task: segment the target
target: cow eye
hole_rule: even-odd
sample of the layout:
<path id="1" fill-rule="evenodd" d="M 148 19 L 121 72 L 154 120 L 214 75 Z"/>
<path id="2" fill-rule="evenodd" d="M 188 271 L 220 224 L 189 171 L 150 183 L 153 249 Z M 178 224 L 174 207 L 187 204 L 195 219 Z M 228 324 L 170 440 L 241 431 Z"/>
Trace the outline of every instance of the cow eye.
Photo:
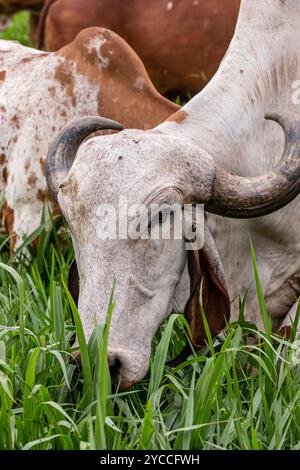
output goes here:
<path id="1" fill-rule="evenodd" d="M 162 225 L 170 214 L 170 210 L 169 209 L 167 210 L 160 211 L 151 218 L 149 223 L 148 226 L 148 230 L 150 231 L 152 226 L 156 225 L 157 223 L 159 226 L 163 226 Z M 149 217 L 151 217 L 151 214 L 149 214 Z"/>

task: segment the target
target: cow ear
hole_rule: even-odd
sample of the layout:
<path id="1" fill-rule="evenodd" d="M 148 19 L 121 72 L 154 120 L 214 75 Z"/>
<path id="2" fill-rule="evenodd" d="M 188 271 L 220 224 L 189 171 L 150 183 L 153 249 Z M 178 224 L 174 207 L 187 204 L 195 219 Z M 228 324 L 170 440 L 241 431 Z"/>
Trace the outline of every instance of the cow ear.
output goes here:
<path id="1" fill-rule="evenodd" d="M 212 336 L 216 335 L 223 330 L 230 316 L 230 303 L 223 268 L 213 241 L 210 235 L 208 240 L 206 236 L 205 244 L 201 250 L 194 250 L 188 251 L 187 260 L 190 279 L 190 297 L 186 305 L 184 313 L 190 327 L 193 344 L 195 348 L 200 348 L 204 346 L 207 339 L 202 317 L 200 303 L 201 301 L 200 296 L 202 290 L 202 303 L 205 316 Z"/>
<path id="2" fill-rule="evenodd" d="M 68 276 L 68 288 L 76 305 L 77 306 L 78 306 L 79 292 L 79 277 L 76 260 L 75 257 L 70 266 Z"/>

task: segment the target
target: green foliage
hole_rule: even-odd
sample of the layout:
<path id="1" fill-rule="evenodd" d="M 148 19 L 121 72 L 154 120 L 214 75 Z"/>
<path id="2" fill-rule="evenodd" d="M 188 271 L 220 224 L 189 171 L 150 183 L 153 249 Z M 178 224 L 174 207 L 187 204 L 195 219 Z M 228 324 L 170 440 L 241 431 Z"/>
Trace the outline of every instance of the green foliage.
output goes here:
<path id="1" fill-rule="evenodd" d="M 59 228 L 58 221 L 49 226 L 44 220 L 35 235 L 39 234 L 39 245 L 32 245 L 33 236 L 26 239 L 14 260 L 10 259 L 7 239 L 0 240 L 2 246 L 0 263 L 0 449 L 261 449 L 297 449 L 300 436 L 300 368 L 292 365 L 293 345 L 270 332 L 253 249 L 254 275 L 266 333 L 261 332 L 242 318 L 245 302 L 241 302 L 240 322 L 229 324 L 222 338 L 210 339 L 207 347 L 175 368 L 166 365 L 167 361 L 178 354 L 185 342 L 184 321 L 181 315 L 172 315 L 154 339 L 150 371 L 143 381 L 128 392 L 112 391 L 106 358 L 110 319 L 114 311 L 113 288 L 110 297 L 106 328 L 97 326 L 90 340 L 86 343 L 79 315 L 66 286 L 67 271 L 73 256 L 72 244 L 64 226 Z M 76 329 L 81 356 L 81 367 L 77 366 L 71 354 L 77 347 L 70 345 Z"/>
<path id="2" fill-rule="evenodd" d="M 28 47 L 29 43 L 28 39 L 29 23 L 29 19 L 28 21 L 29 16 L 28 12 L 20 12 L 14 16 L 13 21 L 9 28 L 5 31 L 0 34 L 0 39 L 11 40 L 15 40 Z"/>

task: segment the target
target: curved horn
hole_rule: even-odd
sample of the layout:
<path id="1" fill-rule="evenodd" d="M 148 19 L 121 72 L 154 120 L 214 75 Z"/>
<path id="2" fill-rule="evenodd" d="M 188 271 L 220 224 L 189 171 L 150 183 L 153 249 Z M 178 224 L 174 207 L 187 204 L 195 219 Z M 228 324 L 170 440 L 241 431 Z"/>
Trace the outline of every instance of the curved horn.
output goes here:
<path id="1" fill-rule="evenodd" d="M 111 120 L 96 116 L 89 117 L 84 117 L 76 119 L 63 128 L 50 147 L 47 155 L 46 166 L 46 172 L 47 186 L 56 200 L 60 184 L 67 175 L 73 163 L 79 146 L 89 135 L 97 131 L 105 129 L 118 130 L 122 130 L 123 128 L 121 124 Z"/>
<path id="2" fill-rule="evenodd" d="M 210 201 L 205 205 L 205 209 L 209 212 L 219 215 L 234 218 L 249 218 L 263 216 L 281 208 L 290 202 L 297 196 L 300 191 L 300 119 L 290 114 L 283 116 L 276 114 L 267 114 L 266 119 L 275 121 L 283 128 L 285 135 L 285 148 L 283 156 L 277 165 L 268 173 L 264 175 L 250 178 L 233 175 L 221 168 L 217 168 Z"/>

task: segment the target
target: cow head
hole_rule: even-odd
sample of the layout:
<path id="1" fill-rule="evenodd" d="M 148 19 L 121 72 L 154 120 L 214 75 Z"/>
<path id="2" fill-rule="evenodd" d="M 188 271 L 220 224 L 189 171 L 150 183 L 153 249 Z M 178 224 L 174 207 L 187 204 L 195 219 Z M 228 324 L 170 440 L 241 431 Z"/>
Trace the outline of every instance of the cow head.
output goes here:
<path id="1" fill-rule="evenodd" d="M 69 226 L 73 241 L 80 282 L 78 306 L 86 336 L 90 336 L 95 324 L 105 322 L 109 296 L 114 282 L 116 304 L 111 323 L 108 358 L 113 377 L 120 382 L 121 388 L 127 388 L 142 379 L 148 370 L 151 342 L 159 326 L 175 308 L 183 308 L 190 325 L 193 342 L 197 348 L 204 344 L 205 336 L 199 305 L 199 297 L 201 293 L 207 319 L 213 335 L 221 330 L 229 317 L 229 301 L 223 269 L 213 240 L 206 226 L 204 217 L 197 222 L 204 235 L 199 243 L 186 245 L 187 233 L 193 233 L 194 216 L 190 218 L 191 227 L 185 227 L 181 237 L 175 237 L 152 239 L 144 233 L 158 225 L 160 235 L 165 223 L 170 222 L 168 209 L 175 206 L 182 208 L 187 204 L 203 204 L 206 210 L 225 216 L 242 218 L 260 216 L 274 211 L 294 198 L 299 193 L 299 145 L 289 118 L 280 120 L 287 136 L 285 153 L 278 166 L 265 176 L 246 178 L 232 175 L 217 166 L 209 155 L 185 139 L 164 133 L 158 129 L 147 131 L 128 130 L 114 135 L 100 136 L 85 140 L 94 131 L 105 128 L 120 130 L 121 126 L 111 121 L 97 117 L 78 119 L 63 129 L 49 150 L 47 161 L 47 179 L 49 188 L 57 200 Z M 108 215 L 106 222 L 117 231 L 108 229 L 107 238 L 103 237 L 103 219 Z M 154 204 L 164 208 L 158 214 L 145 210 Z M 148 223 L 141 224 L 143 210 Z M 126 226 L 126 233 L 118 231 L 120 225 Z M 127 210 L 122 204 L 126 201 Z"/>

